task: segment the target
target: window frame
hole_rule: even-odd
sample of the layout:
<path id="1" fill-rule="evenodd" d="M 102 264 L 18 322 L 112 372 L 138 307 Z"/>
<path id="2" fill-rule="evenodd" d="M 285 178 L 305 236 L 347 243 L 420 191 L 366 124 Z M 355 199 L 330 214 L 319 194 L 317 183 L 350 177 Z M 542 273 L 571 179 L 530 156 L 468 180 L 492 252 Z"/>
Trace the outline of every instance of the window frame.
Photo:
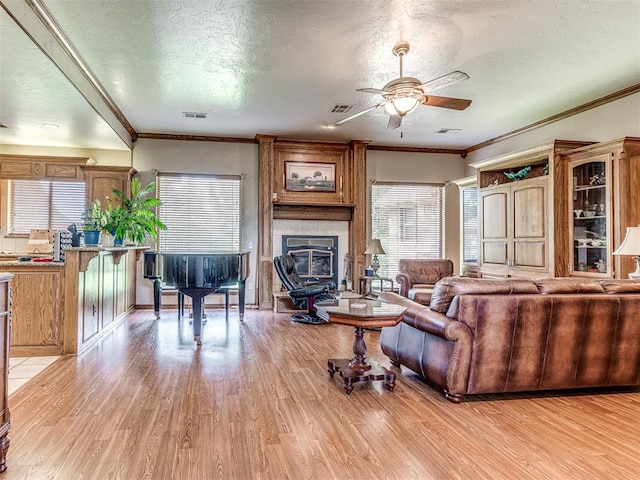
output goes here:
<path id="1" fill-rule="evenodd" d="M 431 182 L 384 182 L 371 180 L 371 200 L 370 204 L 371 234 L 370 238 L 379 238 L 386 253 L 378 256 L 381 265 L 379 275 L 386 278 L 395 278 L 398 272 L 398 262 L 400 258 L 442 258 L 445 247 L 446 218 L 445 211 L 445 183 Z M 411 189 L 419 189 L 423 188 L 436 189 L 436 191 L 424 194 L 423 201 L 432 200 L 427 197 L 434 196 L 437 203 L 435 207 L 438 214 L 437 221 L 427 224 L 422 220 L 424 216 L 432 213 L 427 211 L 419 212 L 417 203 L 409 208 L 403 206 L 387 204 L 389 209 L 394 208 L 404 215 L 411 211 L 414 219 L 411 226 L 414 231 L 412 235 L 406 236 L 416 238 L 413 242 L 418 242 L 422 238 L 430 238 L 430 235 L 424 235 L 425 231 L 436 228 L 438 240 L 435 245 L 436 254 L 427 254 L 429 250 L 433 251 L 434 247 L 392 252 L 399 247 L 399 242 L 390 243 L 387 235 L 376 227 L 376 221 L 380 216 L 376 202 L 376 189 L 381 187 L 391 187 L 406 188 L 404 195 L 392 194 L 393 198 L 408 198 L 407 194 L 411 193 Z M 391 227 L 388 223 L 382 230 L 390 231 Z M 399 225 L 399 231 L 403 231 L 403 227 Z M 422 226 L 421 232 L 417 230 Z M 386 218 L 392 218 L 388 214 Z"/>
<path id="2" fill-rule="evenodd" d="M 202 173 L 176 173 L 156 172 L 156 196 L 160 199 L 161 203 L 157 210 L 158 219 L 167 225 L 167 230 L 161 230 L 155 243 L 155 248 L 159 251 L 166 253 L 204 253 L 240 251 L 242 243 L 244 213 L 243 208 L 243 187 L 245 175 L 210 174 Z M 232 193 L 234 202 L 237 202 L 237 210 L 231 211 L 230 215 L 223 216 L 226 221 L 231 217 L 236 219 L 232 229 L 233 240 L 227 246 L 217 240 L 216 234 L 219 230 L 211 230 L 213 242 L 207 243 L 204 236 L 188 237 L 194 239 L 192 244 L 183 247 L 176 247 L 180 242 L 174 239 L 170 240 L 166 237 L 171 234 L 172 225 L 176 225 L 174 221 L 164 215 L 163 210 L 176 212 L 185 211 L 185 206 L 178 207 L 174 202 L 167 203 L 168 197 L 163 195 L 163 188 L 179 188 L 178 184 L 170 186 L 165 184 L 163 179 L 170 179 L 172 178 L 187 181 L 192 178 L 196 182 L 202 182 L 198 188 L 201 192 L 210 191 L 201 189 L 208 182 L 214 183 L 218 181 L 222 184 L 229 181 L 236 182 L 237 191 Z M 174 219 L 178 225 L 183 225 L 181 236 L 185 235 L 184 230 L 185 222 L 178 212 Z M 208 210 L 208 214 L 227 210 L 215 207 Z M 187 210 L 198 207 L 198 205 L 188 205 Z M 197 224 L 193 222 L 186 222 L 186 227 Z M 211 225 L 221 225 L 220 221 L 214 223 L 210 221 Z M 185 197 L 175 194 L 176 199 Z M 203 215 L 203 210 L 198 211 Z M 219 197 L 213 199 L 219 201 Z"/>
<path id="3" fill-rule="evenodd" d="M 34 203 L 29 201 L 34 193 L 30 193 L 25 190 L 18 192 L 20 197 L 16 198 L 15 189 L 16 182 L 25 183 L 35 183 L 46 187 L 45 200 L 37 207 L 46 207 L 46 212 L 44 208 L 37 211 L 40 217 L 46 217 L 46 225 L 38 223 L 37 215 L 27 215 L 18 222 L 19 227 L 29 225 L 29 230 L 35 229 L 64 230 L 71 224 L 83 225 L 87 201 L 86 197 L 87 193 L 86 182 L 77 180 L 66 180 L 19 178 L 15 179 L 6 179 L 4 183 L 7 192 L 6 196 L 7 206 L 2 214 L 6 214 L 6 237 L 23 238 L 29 237 L 31 231 L 15 231 L 15 202 L 29 202 L 30 209 L 34 208 Z M 68 220 L 63 220 L 55 217 L 66 217 L 59 213 L 59 209 L 54 208 L 54 198 L 56 198 L 55 189 L 70 185 L 80 187 L 76 191 L 64 192 L 62 198 L 67 200 L 62 207 L 66 209 L 76 210 L 75 214 L 70 215 Z M 69 200 L 78 198 L 82 198 L 80 203 L 69 202 Z M 79 195 L 81 190 L 83 195 Z"/>

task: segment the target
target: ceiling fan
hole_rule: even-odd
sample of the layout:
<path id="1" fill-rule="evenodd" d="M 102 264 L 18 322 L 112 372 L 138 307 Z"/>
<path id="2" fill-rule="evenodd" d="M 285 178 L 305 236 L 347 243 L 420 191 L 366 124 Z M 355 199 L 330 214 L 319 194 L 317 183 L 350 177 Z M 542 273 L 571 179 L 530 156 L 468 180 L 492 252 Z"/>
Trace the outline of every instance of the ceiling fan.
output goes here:
<path id="1" fill-rule="evenodd" d="M 414 110 L 421 104 L 425 105 L 458 110 L 464 110 L 471 104 L 471 100 L 430 95 L 429 93 L 436 90 L 459 82 L 469 78 L 467 74 L 459 71 L 455 71 L 424 83 L 416 78 L 403 76 L 403 56 L 407 54 L 410 48 L 409 42 L 400 42 L 393 47 L 392 51 L 395 56 L 399 57 L 399 77 L 389 82 L 381 89 L 369 88 L 357 89 L 357 91 L 381 95 L 385 100 L 336 122 L 331 126 L 337 126 L 351 120 L 380 107 L 384 107 L 390 116 L 387 128 L 391 130 L 400 127 L 403 117 Z"/>

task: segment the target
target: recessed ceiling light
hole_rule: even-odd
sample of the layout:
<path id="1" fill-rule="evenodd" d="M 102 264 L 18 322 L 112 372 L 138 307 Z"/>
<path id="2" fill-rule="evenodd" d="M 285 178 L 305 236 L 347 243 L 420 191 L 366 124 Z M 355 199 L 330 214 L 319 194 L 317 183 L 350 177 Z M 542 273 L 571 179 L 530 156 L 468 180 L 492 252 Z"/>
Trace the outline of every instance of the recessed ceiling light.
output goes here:
<path id="1" fill-rule="evenodd" d="M 51 129 L 55 129 L 60 128 L 60 126 L 54 123 L 52 123 L 46 122 L 48 123 L 43 123 L 43 126 L 46 128 Z"/>

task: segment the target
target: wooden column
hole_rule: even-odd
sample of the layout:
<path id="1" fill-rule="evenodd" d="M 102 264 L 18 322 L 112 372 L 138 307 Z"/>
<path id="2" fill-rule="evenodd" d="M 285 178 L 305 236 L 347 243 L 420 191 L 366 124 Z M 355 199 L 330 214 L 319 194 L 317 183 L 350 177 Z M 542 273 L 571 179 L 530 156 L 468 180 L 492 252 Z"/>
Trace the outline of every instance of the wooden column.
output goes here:
<path id="1" fill-rule="evenodd" d="M 368 142 L 362 141 L 352 141 L 349 143 L 351 154 L 350 168 L 352 169 L 348 176 L 351 183 L 352 201 L 354 205 L 353 218 L 350 224 L 349 235 L 349 245 L 352 262 L 352 281 L 355 288 L 359 285 L 356 280 L 363 274 L 366 267 L 366 257 L 364 254 L 366 247 L 366 220 L 367 216 L 366 205 L 367 205 L 366 198 L 367 187 L 366 182 L 367 177 L 366 172 L 366 151 Z"/>
<path id="2" fill-rule="evenodd" d="M 256 292 L 259 309 L 272 309 L 273 271 L 272 257 L 273 247 L 273 217 L 272 190 L 274 169 L 274 144 L 276 137 L 269 135 L 255 135 L 259 145 L 259 195 L 260 213 L 258 219 L 258 254 L 256 282 Z"/>

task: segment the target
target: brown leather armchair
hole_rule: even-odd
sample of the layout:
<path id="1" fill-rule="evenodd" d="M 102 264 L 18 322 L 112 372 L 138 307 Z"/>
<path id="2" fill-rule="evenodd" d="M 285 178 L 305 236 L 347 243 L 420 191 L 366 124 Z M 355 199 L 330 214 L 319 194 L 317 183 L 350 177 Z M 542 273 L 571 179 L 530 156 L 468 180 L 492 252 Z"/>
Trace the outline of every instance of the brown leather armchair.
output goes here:
<path id="1" fill-rule="evenodd" d="M 452 261 L 448 259 L 401 259 L 399 262 L 399 269 L 400 273 L 395 277 L 400 287 L 400 295 L 401 295 L 423 305 L 429 305 L 431 298 L 431 294 L 437 281 L 445 277 L 453 275 L 454 266 Z"/>

